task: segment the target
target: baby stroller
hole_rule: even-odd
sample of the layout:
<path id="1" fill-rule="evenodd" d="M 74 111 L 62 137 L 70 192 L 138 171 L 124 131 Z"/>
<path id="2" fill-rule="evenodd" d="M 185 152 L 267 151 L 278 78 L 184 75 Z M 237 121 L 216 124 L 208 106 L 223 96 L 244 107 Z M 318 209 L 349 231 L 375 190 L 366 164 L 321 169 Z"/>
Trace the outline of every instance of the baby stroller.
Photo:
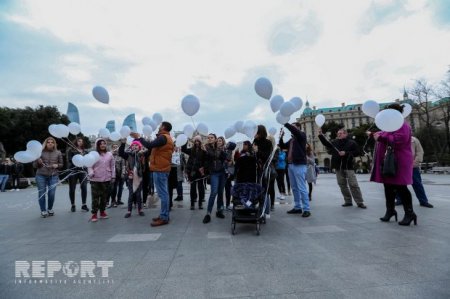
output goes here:
<path id="1" fill-rule="evenodd" d="M 256 234 L 260 235 L 260 225 L 265 222 L 265 217 L 264 212 L 266 203 L 265 202 L 265 197 L 263 185 L 257 182 L 257 165 L 255 157 L 250 154 L 239 158 L 236 164 L 236 183 L 233 187 L 232 191 L 233 201 L 231 232 L 234 236 L 236 232 L 236 223 L 254 223 L 256 226 Z"/>

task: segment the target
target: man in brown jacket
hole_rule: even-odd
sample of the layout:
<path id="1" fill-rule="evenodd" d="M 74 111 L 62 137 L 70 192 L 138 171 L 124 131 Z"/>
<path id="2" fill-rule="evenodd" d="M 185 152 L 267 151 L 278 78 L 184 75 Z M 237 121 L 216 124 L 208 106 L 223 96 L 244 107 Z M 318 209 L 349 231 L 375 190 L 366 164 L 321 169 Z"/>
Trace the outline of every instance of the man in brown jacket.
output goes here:
<path id="1" fill-rule="evenodd" d="M 153 178 L 158 195 L 161 200 L 161 207 L 160 216 L 152 219 L 151 226 L 161 226 L 169 223 L 169 207 L 168 184 L 168 178 L 171 168 L 172 152 L 173 154 L 174 144 L 170 134 L 171 129 L 172 131 L 172 125 L 168 122 L 162 122 L 159 128 L 156 139 L 150 142 L 149 142 L 143 138 L 139 138 L 139 134 L 135 133 L 129 134 L 134 138 L 138 138 L 142 145 L 152 151 L 151 152 L 149 162 L 150 169 L 153 173 Z"/>

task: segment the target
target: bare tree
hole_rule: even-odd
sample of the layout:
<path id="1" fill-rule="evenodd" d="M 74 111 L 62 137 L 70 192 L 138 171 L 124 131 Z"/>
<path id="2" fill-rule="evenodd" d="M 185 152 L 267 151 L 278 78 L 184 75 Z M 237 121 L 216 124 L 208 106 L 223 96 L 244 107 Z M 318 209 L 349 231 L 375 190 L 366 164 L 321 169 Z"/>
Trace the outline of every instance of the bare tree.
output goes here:
<path id="1" fill-rule="evenodd" d="M 446 152 L 450 153 L 450 67 L 446 75 L 445 79 L 441 81 L 437 88 L 436 87 L 435 93 L 436 97 L 440 99 L 438 105 L 439 103 L 439 108 L 442 119 L 444 123 L 446 140 Z"/>
<path id="2" fill-rule="evenodd" d="M 437 140 L 433 138 L 434 134 L 433 122 L 435 121 L 435 117 L 432 112 L 433 106 L 433 99 L 435 99 L 435 92 L 433 86 L 423 79 L 418 79 L 420 80 L 416 80 L 415 84 L 410 90 L 409 88 L 409 93 L 412 97 L 412 99 L 415 103 L 414 107 L 418 112 L 419 117 L 421 122 L 425 125 L 424 129 L 426 133 L 424 136 L 426 138 L 424 141 L 430 144 L 435 145 L 431 147 L 432 151 L 432 155 L 436 161 L 440 161 L 438 153 L 442 153 L 441 144 L 441 140 Z"/>

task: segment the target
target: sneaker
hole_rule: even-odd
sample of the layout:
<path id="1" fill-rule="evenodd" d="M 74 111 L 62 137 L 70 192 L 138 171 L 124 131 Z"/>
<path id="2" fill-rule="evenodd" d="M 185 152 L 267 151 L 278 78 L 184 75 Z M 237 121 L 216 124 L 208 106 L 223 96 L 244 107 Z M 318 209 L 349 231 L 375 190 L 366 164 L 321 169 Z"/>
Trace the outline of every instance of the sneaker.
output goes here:
<path id="1" fill-rule="evenodd" d="M 117 208 L 117 204 L 115 202 L 113 205 L 113 208 Z"/>
<path id="2" fill-rule="evenodd" d="M 283 195 L 281 195 L 277 198 L 280 200 L 285 200 L 285 196 Z"/>
<path id="3" fill-rule="evenodd" d="M 203 206 L 201 205 L 199 205 L 199 210 L 203 210 Z"/>
<path id="4" fill-rule="evenodd" d="M 341 207 L 349 207 L 354 205 L 351 203 L 345 203 L 341 205 L 343 206 Z"/>
<path id="5" fill-rule="evenodd" d="M 195 210 L 195 206 L 191 205 L 190 210 Z"/>
<path id="6" fill-rule="evenodd" d="M 46 218 L 48 215 L 46 211 L 42 211 L 44 212 L 41 212 L 41 216 L 42 218 Z"/>
<path id="7" fill-rule="evenodd" d="M 145 202 L 143 205 L 143 208 L 147 208 L 147 204 Z"/>
<path id="8" fill-rule="evenodd" d="M 165 225 L 166 225 L 170 222 L 167 220 L 159 219 L 157 220 L 152 222 L 151 225 L 153 227 Z"/>
<path id="9" fill-rule="evenodd" d="M 127 212 L 124 217 L 124 218 L 128 218 L 131 217 L 131 212 Z"/>
<path id="10" fill-rule="evenodd" d="M 306 212 L 303 212 L 302 217 L 307 218 L 305 217 L 310 217 L 311 215 L 312 214 L 308 211 L 304 211 Z"/>
<path id="11" fill-rule="evenodd" d="M 20 191 L 20 189 L 15 189 L 15 191 Z"/>
<path id="12" fill-rule="evenodd" d="M 204 225 L 205 224 L 210 222 L 211 220 L 211 218 L 209 214 L 205 215 L 205 216 L 203 220 Z"/>
<path id="13" fill-rule="evenodd" d="M 232 211 L 232 208 L 229 206 L 227 206 L 226 209 L 226 211 Z"/>
<path id="14" fill-rule="evenodd" d="M 274 206 L 271 206 L 270 210 L 273 211 L 275 210 Z"/>
<path id="15" fill-rule="evenodd" d="M 54 216 L 54 211 L 52 210 L 48 210 L 48 215 L 50 216 Z"/>
<path id="16" fill-rule="evenodd" d="M 361 203 L 357 205 L 358 207 L 362 209 L 366 209 L 368 207 L 363 203 Z"/>
<path id="17" fill-rule="evenodd" d="M 289 214 L 302 214 L 303 210 L 302 212 L 302 209 L 294 209 L 296 208 L 292 209 L 286 212 Z"/>
<path id="18" fill-rule="evenodd" d="M 77 206 L 73 205 L 71 207 L 71 212 L 75 212 L 76 211 L 76 207 Z"/>
<path id="19" fill-rule="evenodd" d="M 427 202 L 425 203 L 420 203 L 420 206 L 429 208 L 433 208 L 434 206 L 431 204 Z"/>
<path id="20" fill-rule="evenodd" d="M 89 210 L 87 206 L 88 205 L 83 205 L 81 209 L 82 210 L 86 212 L 89 212 Z"/>
<path id="21" fill-rule="evenodd" d="M 90 222 L 97 222 L 98 221 L 97 214 L 92 214 L 92 216 L 90 220 L 92 221 Z"/>
<path id="22" fill-rule="evenodd" d="M 140 216 L 145 216 L 145 213 L 143 211 L 139 211 L 138 214 Z"/>
<path id="23" fill-rule="evenodd" d="M 119 200 L 117 203 L 119 205 L 123 205 L 125 203 Z"/>
<path id="24" fill-rule="evenodd" d="M 223 219 L 225 218 L 225 216 L 222 211 L 217 211 L 216 213 L 216 217 Z"/>
<path id="25" fill-rule="evenodd" d="M 107 219 L 110 217 L 103 211 L 101 212 L 100 213 L 100 219 Z"/>
<path id="26" fill-rule="evenodd" d="M 183 201 L 183 198 L 182 197 L 178 197 L 178 196 L 173 200 L 176 201 Z"/>

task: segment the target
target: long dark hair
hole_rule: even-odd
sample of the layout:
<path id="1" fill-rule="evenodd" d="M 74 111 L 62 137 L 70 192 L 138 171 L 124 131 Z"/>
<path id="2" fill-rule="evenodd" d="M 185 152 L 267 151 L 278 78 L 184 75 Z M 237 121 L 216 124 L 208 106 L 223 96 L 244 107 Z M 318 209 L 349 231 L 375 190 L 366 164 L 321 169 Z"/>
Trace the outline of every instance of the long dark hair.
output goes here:
<path id="1" fill-rule="evenodd" d="M 84 150 L 85 148 L 85 142 L 83 138 L 82 137 L 78 137 L 74 139 L 73 143 L 78 149 L 78 141 L 81 140 L 82 142 L 82 144 L 81 149 Z"/>
<path id="2" fill-rule="evenodd" d="M 388 109 L 393 109 L 399 111 L 401 113 L 403 113 L 404 105 L 402 105 L 398 103 L 393 103 L 389 105 L 385 108 Z"/>
<path id="3" fill-rule="evenodd" d="M 259 139 L 266 139 L 268 135 L 267 132 L 267 131 L 264 125 L 258 125 L 257 127 L 257 131 L 256 135 L 257 135 Z"/>
<path id="4" fill-rule="evenodd" d="M 310 144 L 308 142 L 306 145 L 306 155 L 309 156 L 311 155 L 313 151 L 312 152 L 312 148 Z"/>

